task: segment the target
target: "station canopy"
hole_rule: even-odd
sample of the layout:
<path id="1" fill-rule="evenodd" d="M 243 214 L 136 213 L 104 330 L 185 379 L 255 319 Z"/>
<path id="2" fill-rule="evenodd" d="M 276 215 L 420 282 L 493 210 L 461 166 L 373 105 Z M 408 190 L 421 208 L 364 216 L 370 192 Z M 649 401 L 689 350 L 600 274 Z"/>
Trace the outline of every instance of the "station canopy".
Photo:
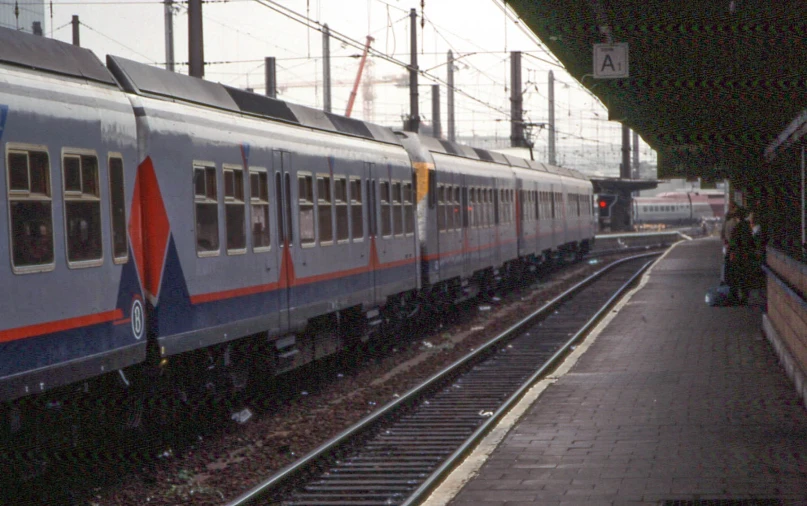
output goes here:
<path id="1" fill-rule="evenodd" d="M 597 96 L 608 107 L 609 119 L 626 123 L 659 153 L 659 177 L 702 177 L 708 180 L 737 176 L 741 171 L 747 177 L 762 169 L 765 149 L 807 106 L 807 4 L 800 0 L 567 0 L 560 2 L 532 0 L 510 0 L 506 1 L 576 79 Z M 627 44 L 628 78 L 594 78 L 594 44 Z M 615 69 L 606 64 L 605 73 Z M 602 65 L 613 61 L 596 60 Z"/>

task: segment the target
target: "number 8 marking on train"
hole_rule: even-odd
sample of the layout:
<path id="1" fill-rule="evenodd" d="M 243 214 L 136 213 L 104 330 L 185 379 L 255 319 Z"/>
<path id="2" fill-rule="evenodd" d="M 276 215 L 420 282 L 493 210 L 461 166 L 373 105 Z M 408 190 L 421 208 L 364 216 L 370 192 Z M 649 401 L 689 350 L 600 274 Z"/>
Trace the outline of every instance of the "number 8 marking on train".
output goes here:
<path id="1" fill-rule="evenodd" d="M 137 299 L 135 299 L 132 304 L 131 311 L 131 325 L 134 336 L 138 341 L 142 338 L 144 330 L 144 316 L 143 307 L 141 301 Z"/>

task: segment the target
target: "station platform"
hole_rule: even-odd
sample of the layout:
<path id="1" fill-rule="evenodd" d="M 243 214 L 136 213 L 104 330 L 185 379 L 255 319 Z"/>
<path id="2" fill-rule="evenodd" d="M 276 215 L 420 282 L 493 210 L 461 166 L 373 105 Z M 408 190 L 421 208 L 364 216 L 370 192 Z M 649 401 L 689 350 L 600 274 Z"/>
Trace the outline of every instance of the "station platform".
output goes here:
<path id="1" fill-rule="evenodd" d="M 476 505 L 807 505 L 807 412 L 761 329 L 764 300 L 753 292 L 749 306 L 711 307 L 704 303 L 705 290 L 719 283 L 722 244 L 715 237 L 678 243 L 654 264 L 642 281 L 577 348 L 552 377 L 536 385 L 448 479 L 432 494 L 425 504 Z"/>

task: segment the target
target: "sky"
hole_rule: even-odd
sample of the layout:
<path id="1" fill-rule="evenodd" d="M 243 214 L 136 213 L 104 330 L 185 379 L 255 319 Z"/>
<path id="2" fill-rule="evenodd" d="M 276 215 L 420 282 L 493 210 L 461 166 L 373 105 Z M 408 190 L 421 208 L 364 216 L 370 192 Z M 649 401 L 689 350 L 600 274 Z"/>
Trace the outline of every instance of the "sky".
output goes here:
<path id="1" fill-rule="evenodd" d="M 446 106 L 447 50 L 455 54 L 455 85 L 456 129 L 459 140 L 488 148 L 507 145 L 510 133 L 510 51 L 522 51 L 522 75 L 525 121 L 538 124 L 548 122 L 547 74 L 552 69 L 555 80 L 555 108 L 558 162 L 562 165 L 608 176 L 617 176 L 621 153 L 621 125 L 608 121 L 606 108 L 572 78 L 512 11 L 504 9 L 500 0 L 209 0 L 203 4 L 205 79 L 264 93 L 264 57 L 273 56 L 277 59 L 278 99 L 322 108 L 322 24 L 327 23 L 336 38 L 330 41 L 333 112 L 344 114 L 367 34 L 374 38 L 371 52 L 356 98 L 352 117 L 399 128 L 409 109 L 408 75 L 404 66 L 409 62 L 410 8 L 417 8 L 418 64 L 427 73 L 419 78 L 419 105 L 424 124 L 431 121 L 431 84 L 440 84 L 442 130 L 446 132 Z M 52 0 L 46 0 L 45 35 L 67 42 L 72 42 L 71 17 L 79 15 L 81 45 L 92 50 L 101 59 L 112 54 L 159 66 L 165 66 L 165 12 L 162 0 Z M 187 2 L 174 4 L 174 51 L 177 71 L 187 73 Z M 546 161 L 547 131 L 536 126 L 531 131 L 536 160 Z M 642 141 L 640 159 L 655 165 L 655 153 Z M 0 9 L 13 9 L 15 0 L 0 0 Z M 18 0 L 22 7 L 31 0 Z"/>

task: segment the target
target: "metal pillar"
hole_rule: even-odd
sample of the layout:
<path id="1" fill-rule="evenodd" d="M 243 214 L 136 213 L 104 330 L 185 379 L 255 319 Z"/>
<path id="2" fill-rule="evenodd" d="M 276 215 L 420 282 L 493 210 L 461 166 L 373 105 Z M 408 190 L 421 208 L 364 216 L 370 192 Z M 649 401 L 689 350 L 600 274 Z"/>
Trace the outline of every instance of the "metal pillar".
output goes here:
<path id="1" fill-rule="evenodd" d="M 322 35 L 323 55 L 323 96 L 324 112 L 332 113 L 331 90 L 330 57 L 330 44 L 329 46 L 330 33 L 328 25 L 324 23 Z"/>
<path id="2" fill-rule="evenodd" d="M 265 95 L 276 99 L 277 82 L 276 77 L 276 57 L 265 57 Z"/>
<path id="3" fill-rule="evenodd" d="M 76 46 L 80 46 L 79 27 L 79 15 L 72 15 L 72 44 Z"/>
<path id="4" fill-rule="evenodd" d="M 450 49 L 448 52 L 447 89 L 447 122 L 448 140 L 452 142 L 456 141 L 455 126 L 454 93 L 454 60 L 452 51 Z"/>
<path id="5" fill-rule="evenodd" d="M 195 77 L 204 78 L 204 59 L 203 36 L 202 11 L 202 0 L 188 0 L 188 31 L 189 43 L 188 47 L 189 53 L 189 75 Z"/>
<path id="6" fill-rule="evenodd" d="M 164 7 L 165 41 L 165 50 L 166 70 L 174 72 L 174 64 L 175 60 L 174 53 L 173 26 L 173 0 L 164 0 Z"/>
<path id="7" fill-rule="evenodd" d="M 622 125 L 622 162 L 620 166 L 620 178 L 625 179 L 631 179 L 630 158 L 630 129 L 624 122 Z"/>
<path id="8" fill-rule="evenodd" d="M 42 25 L 40 21 L 34 21 L 32 24 L 32 33 L 35 35 L 39 36 L 43 36 L 43 32 Z"/>
<path id="9" fill-rule="evenodd" d="M 632 167 L 633 168 L 632 173 L 634 179 L 639 179 L 640 175 L 639 174 L 640 163 L 639 152 L 639 137 L 638 132 L 634 131 L 632 133 L 632 150 L 633 154 Z"/>
<path id="10" fill-rule="evenodd" d="M 511 134 L 510 138 L 512 147 L 525 147 L 523 118 L 522 113 L 522 97 L 521 74 L 521 52 L 514 50 L 511 54 L 511 80 L 510 84 L 511 90 Z"/>
<path id="11" fill-rule="evenodd" d="M 440 116 L 440 104 L 439 85 L 434 83 L 431 87 L 432 93 L 432 117 L 433 137 L 438 138 L 438 139 L 442 137 L 441 129 Z"/>
<path id="12" fill-rule="evenodd" d="M 548 159 L 548 164 L 557 166 L 555 136 L 555 109 L 554 86 L 554 74 L 550 69 L 548 76 Z"/>
<path id="13" fill-rule="evenodd" d="M 417 20 L 416 9 L 412 8 L 410 12 L 410 67 L 409 71 L 410 75 L 410 115 L 407 130 L 416 133 L 419 131 L 419 117 L 418 74 L 417 51 Z"/>

